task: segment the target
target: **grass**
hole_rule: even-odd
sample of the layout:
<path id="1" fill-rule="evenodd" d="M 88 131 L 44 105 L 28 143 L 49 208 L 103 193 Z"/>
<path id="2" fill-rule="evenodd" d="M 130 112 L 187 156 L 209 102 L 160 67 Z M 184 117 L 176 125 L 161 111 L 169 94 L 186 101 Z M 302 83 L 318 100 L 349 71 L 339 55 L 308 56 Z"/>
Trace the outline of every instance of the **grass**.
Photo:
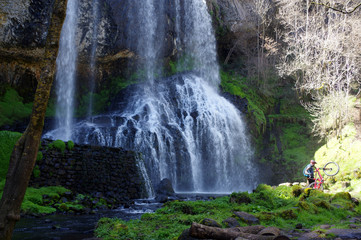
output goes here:
<path id="1" fill-rule="evenodd" d="M 361 140 L 357 136 L 356 129 L 353 124 L 348 124 L 342 131 L 342 135 L 339 137 L 333 137 L 325 144 L 317 150 L 314 157 L 317 163 L 316 167 L 321 167 L 331 160 L 339 164 L 340 168 L 340 172 L 336 176 L 332 177 L 326 177 L 326 182 L 329 189 L 333 191 L 349 191 L 354 194 L 360 197 L 361 195 L 361 163 L 360 159 L 361 153 Z M 350 187 L 343 189 L 342 186 L 342 182 L 350 182 Z"/>
<path id="2" fill-rule="evenodd" d="M 206 218 L 211 218 L 225 227 L 227 226 L 222 222 L 229 217 L 235 217 L 233 211 L 244 211 L 252 214 L 257 217 L 263 226 L 274 226 L 286 230 L 292 230 L 297 223 L 302 223 L 304 228 L 317 229 L 318 225 L 325 224 L 330 224 L 336 227 L 340 226 L 344 227 L 342 220 L 347 218 L 347 216 L 354 216 L 361 213 L 360 207 L 355 205 L 347 198 L 347 194 L 336 196 L 316 191 L 311 191 L 303 192 L 299 195 L 294 187 L 281 186 L 274 189 L 267 185 L 260 185 L 253 193 L 234 193 L 230 196 L 221 197 L 211 201 L 197 201 L 193 202 L 181 201 L 175 201 L 166 203 L 163 208 L 159 209 L 154 213 L 147 213 L 142 216 L 140 220 L 135 220 L 125 221 L 115 218 L 116 219 L 102 218 L 98 223 L 96 231 L 95 229 L 96 236 L 105 240 L 110 239 L 142 239 L 146 240 L 155 239 L 177 239 L 184 230 L 190 227 L 193 222 L 200 222 Z M 238 220 L 242 227 L 247 225 L 239 219 Z M 337 208 L 332 204 L 338 204 L 342 208 Z"/>

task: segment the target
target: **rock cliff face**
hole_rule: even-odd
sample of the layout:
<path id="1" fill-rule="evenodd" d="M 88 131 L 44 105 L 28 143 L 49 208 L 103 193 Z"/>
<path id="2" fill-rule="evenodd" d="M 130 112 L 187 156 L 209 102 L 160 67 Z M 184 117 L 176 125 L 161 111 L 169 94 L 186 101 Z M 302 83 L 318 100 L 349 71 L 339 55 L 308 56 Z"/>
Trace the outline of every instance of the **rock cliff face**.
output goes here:
<path id="1" fill-rule="evenodd" d="M 79 0 L 78 22 L 76 42 L 79 47 L 79 61 L 77 75 L 78 85 L 85 86 L 91 75 L 89 64 L 92 47 L 95 43 L 97 47 L 95 54 L 97 67 L 96 82 L 99 87 L 103 80 L 115 76 L 123 76 L 127 68 L 132 68 L 135 62 L 141 59 L 131 39 L 134 32 L 128 27 L 140 25 L 126 13 L 137 10 L 132 8 L 132 2 L 127 0 L 97 0 L 98 11 L 95 18 L 93 9 L 96 1 Z M 0 0 L 0 85 L 9 85 L 17 89 L 22 97 L 31 102 L 33 93 L 36 87 L 36 73 L 39 69 L 37 63 L 43 58 L 43 48 L 47 34 L 53 4 L 54 0 Z M 252 1 L 228 0 L 206 0 L 209 10 L 213 17 L 215 31 L 217 36 L 219 56 L 222 61 L 228 56 L 229 50 L 237 44 L 237 36 L 243 31 L 247 31 L 250 39 L 254 36 L 248 32 L 255 29 L 252 6 Z M 174 37 L 175 24 L 173 19 L 174 1 L 164 0 L 163 5 L 165 9 L 164 22 L 166 23 L 163 28 L 166 34 L 165 47 L 163 54 L 167 60 L 175 54 Z M 97 29 L 95 42 L 93 39 L 93 33 L 95 24 Z M 242 54 L 241 48 L 237 46 L 235 54 Z M 246 42 L 252 42 L 248 38 Z"/>
<path id="2" fill-rule="evenodd" d="M 16 1 L 12 0 L 0 0 L 0 82 L 1 86 L 10 85 L 17 89 L 26 100 L 31 101 L 32 95 L 28 96 L 28 92 L 34 93 L 36 86 L 36 73 L 39 69 L 38 63 L 42 58 L 44 54 L 44 46 L 49 25 L 50 15 L 52 10 L 53 0 L 20 0 Z"/>

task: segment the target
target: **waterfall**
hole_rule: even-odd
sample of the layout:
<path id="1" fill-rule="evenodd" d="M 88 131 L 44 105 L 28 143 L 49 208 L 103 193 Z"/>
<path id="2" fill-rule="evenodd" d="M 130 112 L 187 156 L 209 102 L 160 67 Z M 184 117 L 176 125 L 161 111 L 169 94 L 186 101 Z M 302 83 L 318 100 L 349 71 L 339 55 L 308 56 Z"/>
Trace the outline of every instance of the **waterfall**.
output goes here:
<path id="1" fill-rule="evenodd" d="M 76 37 L 78 5 L 77 0 L 68 0 L 67 7 L 66 17 L 61 31 L 59 51 L 56 63 L 57 67 L 56 78 L 56 91 L 57 95 L 56 114 L 56 129 L 59 129 L 54 137 L 54 138 L 66 141 L 71 140 L 72 135 L 74 104 L 74 96 L 76 72 L 77 52 Z"/>
<path id="2" fill-rule="evenodd" d="M 217 61 L 216 46 L 216 42 L 211 23 L 211 19 L 208 13 L 205 1 L 201 0 L 182 1 L 183 6 L 178 2 L 176 2 L 177 6 L 177 15 L 176 19 L 180 19 L 181 25 L 177 30 L 177 38 L 181 38 L 181 43 L 184 47 L 183 51 L 186 56 L 186 59 L 192 63 L 186 62 L 182 64 L 193 65 L 193 68 L 200 72 L 203 78 L 209 83 L 217 88 L 220 82 L 219 75 L 219 69 Z M 183 10 L 178 10 L 183 8 Z"/>
<path id="3" fill-rule="evenodd" d="M 218 94 L 216 90 L 204 81 L 201 76 L 193 73 L 184 73 L 165 79 L 157 80 L 152 89 L 157 95 L 146 95 L 146 88 L 140 88 L 133 93 L 127 108 L 122 111 L 115 111 L 109 114 L 94 117 L 92 124 L 86 121 L 78 123 L 75 129 L 75 142 L 108 146 L 120 146 L 142 152 L 151 179 L 153 183 L 165 178 L 170 178 L 176 191 L 205 192 L 227 192 L 243 190 L 252 190 L 255 186 L 255 181 L 257 169 L 252 165 L 252 150 L 247 137 L 246 128 L 238 110 L 230 103 Z"/>
<path id="4" fill-rule="evenodd" d="M 174 0 L 171 11 L 166 12 L 163 1 L 155 0 L 134 1 L 126 0 L 121 3 L 126 12 L 128 24 L 126 29 L 127 47 L 137 53 L 138 71 L 143 73 L 144 82 L 136 87 L 129 88 L 127 97 L 121 100 L 127 104 L 121 108 L 114 107 L 108 113 L 92 117 L 92 121 L 84 120 L 75 124 L 72 137 L 74 142 L 104 146 L 121 147 L 140 152 L 143 160 L 138 163 L 148 187 L 147 191 L 150 196 L 154 194 L 150 188 L 158 183 L 164 178 L 169 178 L 177 192 L 217 192 L 250 191 L 256 187 L 258 174 L 257 169 L 252 162 L 253 152 L 248 139 L 245 125 L 240 112 L 217 92 L 220 81 L 216 50 L 216 42 L 205 0 Z M 182 72 L 170 77 L 162 77 L 162 60 L 165 49 L 166 34 L 164 20 L 174 20 L 174 40 L 179 61 L 177 66 Z M 50 132 L 45 136 L 54 138 L 56 131 Z"/>

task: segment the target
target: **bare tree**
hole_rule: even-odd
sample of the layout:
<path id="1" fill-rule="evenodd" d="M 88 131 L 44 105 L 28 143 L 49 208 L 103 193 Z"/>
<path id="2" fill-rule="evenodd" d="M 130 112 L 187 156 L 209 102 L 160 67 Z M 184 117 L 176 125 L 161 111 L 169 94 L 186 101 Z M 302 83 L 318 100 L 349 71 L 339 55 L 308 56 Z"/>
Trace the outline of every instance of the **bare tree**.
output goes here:
<path id="1" fill-rule="evenodd" d="M 353 7 L 352 7 L 348 9 L 344 9 L 339 5 L 343 5 L 341 3 L 337 3 L 334 5 L 332 5 L 328 2 L 324 3 L 326 2 L 318 1 L 313 1 L 315 2 L 311 2 L 311 4 L 320 5 L 324 6 L 333 10 L 336 11 L 340 12 L 344 14 L 350 14 L 354 12 L 360 7 L 361 7 L 361 3 L 359 3 Z"/>
<path id="2" fill-rule="evenodd" d="M 16 223 L 20 218 L 20 209 L 32 172 L 36 159 L 44 123 L 45 114 L 55 71 L 55 62 L 57 54 L 61 28 L 65 17 L 67 1 L 59 0 L 55 0 L 51 17 L 51 22 L 48 33 L 45 48 L 45 54 L 43 62 L 39 64 L 38 83 L 35 95 L 34 104 L 30 122 L 24 133 L 15 146 L 10 159 L 9 168 L 3 193 L 0 203 L 0 240 L 10 240 Z"/>
<path id="3" fill-rule="evenodd" d="M 304 106 L 314 117 L 314 121 L 315 125 L 314 130 L 315 134 L 325 137 L 329 133 L 331 129 L 341 129 L 350 119 L 348 113 L 351 105 L 349 100 L 351 91 L 353 86 L 360 88 L 360 73 L 359 68 L 361 61 L 361 43 L 359 40 L 361 36 L 361 18 L 357 15 L 346 15 L 336 11 L 332 11 L 322 6 L 313 4 L 308 0 L 304 1 L 300 0 L 279 0 L 279 12 L 278 19 L 286 29 L 283 33 L 283 40 L 287 45 L 283 56 L 278 66 L 279 73 L 282 75 L 290 75 L 294 77 L 296 81 L 296 89 L 308 96 L 310 101 L 304 101 Z M 333 117 L 332 125 L 325 124 L 325 118 Z M 345 1 L 345 6 L 351 5 L 352 1 Z M 340 131 L 332 131 L 337 135 Z M 329 4 L 334 4 L 331 0 Z M 335 102 L 330 103 L 331 100 Z"/>

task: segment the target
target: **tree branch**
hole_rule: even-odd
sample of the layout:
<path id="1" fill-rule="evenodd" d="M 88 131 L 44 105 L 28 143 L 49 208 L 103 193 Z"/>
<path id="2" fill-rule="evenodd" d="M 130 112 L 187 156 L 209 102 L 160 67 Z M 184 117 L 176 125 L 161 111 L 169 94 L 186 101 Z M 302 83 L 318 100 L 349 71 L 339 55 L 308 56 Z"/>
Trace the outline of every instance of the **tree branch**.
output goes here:
<path id="1" fill-rule="evenodd" d="M 323 3 L 311 2 L 311 4 L 320 5 L 324 6 L 333 10 L 336 11 L 340 12 L 344 14 L 350 14 L 354 12 L 355 10 L 361 6 L 361 3 L 360 3 L 354 7 L 351 11 L 348 11 L 343 9 L 339 9 L 330 5 L 327 1 L 327 3 Z"/>

